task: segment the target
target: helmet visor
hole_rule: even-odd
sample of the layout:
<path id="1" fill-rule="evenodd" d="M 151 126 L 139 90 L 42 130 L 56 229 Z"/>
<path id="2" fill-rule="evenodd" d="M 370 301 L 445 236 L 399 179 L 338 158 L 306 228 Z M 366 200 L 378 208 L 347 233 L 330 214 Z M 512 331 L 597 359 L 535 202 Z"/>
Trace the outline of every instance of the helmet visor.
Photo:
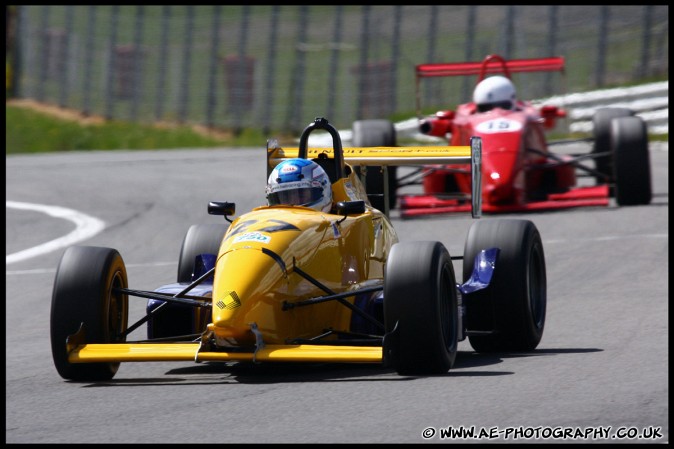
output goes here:
<path id="1" fill-rule="evenodd" d="M 508 110 L 513 108 L 513 104 L 511 101 L 507 100 L 505 101 L 497 102 L 481 104 L 477 106 L 478 110 L 478 112 L 485 112 L 491 110 L 496 107 Z"/>
<path id="2" fill-rule="evenodd" d="M 323 191 L 322 187 L 315 187 L 311 188 L 289 189 L 267 194 L 268 203 L 270 206 L 282 204 L 287 205 L 309 205 L 317 201 L 321 198 Z"/>

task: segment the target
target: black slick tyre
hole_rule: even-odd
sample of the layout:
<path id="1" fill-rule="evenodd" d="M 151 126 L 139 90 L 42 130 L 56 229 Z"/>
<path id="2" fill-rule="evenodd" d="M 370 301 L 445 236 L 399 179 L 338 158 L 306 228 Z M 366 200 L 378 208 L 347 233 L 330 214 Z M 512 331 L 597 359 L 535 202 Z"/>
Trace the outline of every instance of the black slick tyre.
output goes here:
<path id="1" fill-rule="evenodd" d="M 397 326 L 398 335 L 396 339 L 394 363 L 396 371 L 403 375 L 445 374 L 453 365 L 456 357 L 458 338 L 457 328 L 458 324 L 457 292 L 452 261 L 446 248 L 439 242 L 399 242 L 392 247 L 386 267 L 384 289 L 384 311 L 386 332 L 390 332 Z"/>
<path id="2" fill-rule="evenodd" d="M 100 247 L 74 246 L 66 249 L 59 263 L 53 288 L 50 321 L 50 329 L 53 360 L 58 372 L 64 379 L 86 381 L 110 380 L 116 373 L 121 363 L 69 363 L 66 345 L 66 338 L 77 333 L 83 324 L 84 343 L 119 343 L 125 341 L 125 337 L 120 335 L 128 328 L 128 295 L 112 291 L 116 288 L 128 288 L 128 283 L 125 265 L 119 253 L 113 249 Z"/>
<path id="3" fill-rule="evenodd" d="M 470 344 L 477 352 L 524 351 L 532 351 L 538 346 L 544 331 L 547 301 L 545 256 L 540 235 L 535 225 L 530 220 L 505 219 L 475 221 L 470 227 L 465 244 L 463 264 L 463 274 L 464 282 L 471 276 L 474 258 L 481 250 L 496 247 L 500 248 L 491 282 L 488 287 L 465 296 L 463 301 L 466 312 L 466 327 Z M 471 335 L 471 331 L 479 331 L 479 333 Z"/>
<path id="4" fill-rule="evenodd" d="M 596 157 L 595 162 L 596 170 L 600 172 L 603 176 L 595 176 L 596 184 L 604 184 L 612 181 L 613 172 L 611 138 L 611 123 L 614 118 L 633 116 L 633 111 L 627 108 L 601 108 L 596 111 L 593 117 L 593 128 L 594 144 L 592 153 L 608 153 L 608 155 Z"/>
<path id="5" fill-rule="evenodd" d="M 223 238 L 228 228 L 228 224 L 198 224 L 190 226 L 182 242 L 178 267 L 177 282 L 190 282 L 195 264 L 195 258 L 200 254 L 213 254 L 217 255 Z"/>
<path id="6" fill-rule="evenodd" d="M 644 121 L 639 117 L 621 117 L 613 120 L 611 130 L 612 135 L 613 163 L 615 190 L 615 198 L 618 205 L 624 206 L 649 204 L 652 198 L 651 176 L 647 129 Z"/>
<path id="7" fill-rule="evenodd" d="M 352 147 L 359 147 L 396 146 L 396 137 L 395 128 L 392 122 L 388 120 L 377 119 L 355 121 L 352 126 Z M 369 200 L 373 207 L 383 212 L 385 209 L 385 204 L 383 196 L 384 190 L 384 178 L 382 167 L 378 166 L 367 167 L 365 188 L 367 193 L 370 195 Z M 397 180 L 397 167 L 393 166 L 389 166 L 387 170 L 388 174 L 389 196 L 389 209 L 395 208 L 396 202 Z M 360 169 L 356 166 L 356 171 L 360 176 Z"/>
<path id="8" fill-rule="evenodd" d="M 177 276 L 177 283 L 189 283 L 193 281 L 192 277 L 195 270 L 196 257 L 201 254 L 213 254 L 217 256 L 223 238 L 228 228 L 228 224 L 196 224 L 189 228 L 183 239 L 180 252 Z M 191 306 L 172 304 L 165 304 L 160 311 L 155 313 L 148 324 L 148 338 L 166 338 L 187 335 L 202 331 L 204 327 L 211 317 L 210 310 L 199 312 Z"/>

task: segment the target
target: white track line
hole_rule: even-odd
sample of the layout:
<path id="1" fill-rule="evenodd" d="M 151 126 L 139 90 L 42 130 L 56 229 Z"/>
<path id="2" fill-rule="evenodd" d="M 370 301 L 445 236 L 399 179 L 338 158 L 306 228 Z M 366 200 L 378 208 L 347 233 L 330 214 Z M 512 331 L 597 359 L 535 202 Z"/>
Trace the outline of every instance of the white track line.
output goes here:
<path id="1" fill-rule="evenodd" d="M 98 219 L 79 212 L 74 210 L 61 207 L 11 201 L 6 201 L 6 207 L 16 209 L 38 211 L 57 218 L 67 219 L 75 223 L 77 229 L 64 236 L 34 247 L 8 255 L 6 257 L 6 264 L 12 263 L 27 259 L 53 251 L 76 243 L 91 237 L 102 231 L 105 227 L 105 223 Z"/>

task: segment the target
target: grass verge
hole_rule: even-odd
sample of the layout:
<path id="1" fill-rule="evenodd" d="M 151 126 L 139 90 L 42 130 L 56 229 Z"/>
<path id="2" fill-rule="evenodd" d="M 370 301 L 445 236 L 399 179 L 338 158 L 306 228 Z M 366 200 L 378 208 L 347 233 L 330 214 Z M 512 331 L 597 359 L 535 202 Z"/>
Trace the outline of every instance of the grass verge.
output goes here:
<path id="1" fill-rule="evenodd" d="M 161 149 L 234 146 L 239 147 L 265 147 L 268 136 L 263 136 L 261 132 L 246 130 L 237 136 L 230 133 L 216 132 L 205 128 L 164 124 L 156 125 L 143 125 L 117 121 L 106 121 L 100 118 L 86 117 L 57 108 L 26 102 L 6 102 L 6 154 L 39 153 L 62 151 Z"/>

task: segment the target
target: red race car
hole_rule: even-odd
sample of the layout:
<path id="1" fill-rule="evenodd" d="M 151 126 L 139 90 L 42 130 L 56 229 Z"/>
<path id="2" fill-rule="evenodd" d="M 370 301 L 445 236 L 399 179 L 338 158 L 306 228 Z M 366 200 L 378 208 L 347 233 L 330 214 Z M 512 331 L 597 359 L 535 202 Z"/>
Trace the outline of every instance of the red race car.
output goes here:
<path id="1" fill-rule="evenodd" d="M 529 102 L 518 99 L 511 78 L 513 72 L 564 71 L 564 57 L 507 60 L 497 55 L 490 55 L 480 62 L 420 64 L 416 68 L 419 129 L 422 133 L 448 139 L 449 145 L 468 145 L 472 135 L 481 137 L 483 146 L 482 163 L 482 205 L 484 213 L 535 211 L 584 206 L 607 206 L 612 196 L 618 205 L 650 204 L 652 194 L 646 123 L 627 108 L 605 108 L 597 110 L 593 118 L 593 136 L 582 140 L 592 142 L 591 150 L 585 154 L 569 154 L 555 153 L 549 149 L 554 144 L 574 142 L 569 140 L 554 142 L 546 141 L 546 131 L 554 128 L 556 120 L 566 116 L 565 109 L 550 105 L 536 106 Z M 415 182 L 423 186 L 423 193 L 398 194 L 401 217 L 465 211 L 470 210 L 470 167 L 465 165 L 423 166 Z M 430 117 L 421 117 L 419 87 L 421 78 L 478 75 L 472 101 L 458 106 L 455 110 L 443 110 Z M 392 137 L 381 134 L 382 143 L 377 143 L 377 131 L 384 129 L 377 120 L 354 123 L 354 147 L 365 141 L 370 146 L 382 145 Z M 389 193 L 394 193 L 396 189 L 413 183 L 399 177 L 389 181 Z M 582 185 L 578 182 L 581 177 L 593 178 Z"/>

